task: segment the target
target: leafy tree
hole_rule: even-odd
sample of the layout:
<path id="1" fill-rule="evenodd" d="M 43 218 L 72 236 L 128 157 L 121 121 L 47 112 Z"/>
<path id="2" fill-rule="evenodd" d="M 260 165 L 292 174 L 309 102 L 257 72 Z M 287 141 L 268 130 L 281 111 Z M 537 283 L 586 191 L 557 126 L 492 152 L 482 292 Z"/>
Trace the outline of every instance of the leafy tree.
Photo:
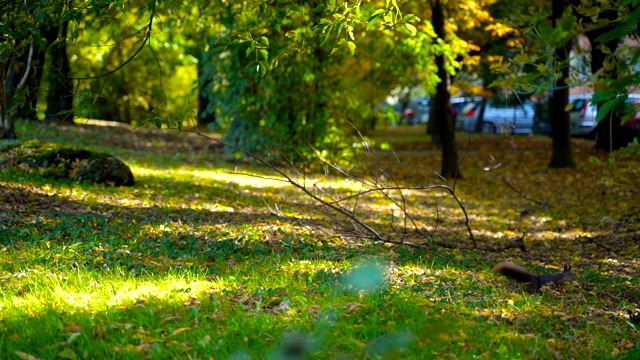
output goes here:
<path id="1" fill-rule="evenodd" d="M 179 118 L 182 120 L 189 119 L 190 113 L 192 80 L 195 76 L 190 67 L 193 63 L 190 57 L 185 55 L 179 28 L 172 30 L 174 11 L 171 7 L 172 3 L 157 3 L 153 1 L 139 1 L 129 5 L 125 13 L 117 8 L 105 9 L 102 13 L 89 14 L 78 25 L 79 36 L 69 50 L 73 55 L 72 64 L 76 78 L 80 81 L 78 88 L 78 111 L 82 116 L 137 124 L 145 122 L 152 118 L 159 119 Z M 116 17 L 120 18 L 119 22 L 110 21 Z M 165 88 L 171 88 L 170 92 L 165 92 Z"/>
<path id="2" fill-rule="evenodd" d="M 567 110 L 569 93 L 569 56 L 572 45 L 571 41 L 573 37 L 572 31 L 575 21 L 575 17 L 569 15 L 571 8 L 571 4 L 569 0 L 552 0 L 551 19 L 552 33 L 556 36 L 559 41 L 554 44 L 555 61 L 559 64 L 555 87 L 550 105 L 550 111 L 553 116 L 551 119 L 552 135 L 552 155 L 549 166 L 553 168 L 574 167 L 575 163 L 573 157 L 571 139 L 571 130 L 569 114 Z"/>
<path id="3" fill-rule="evenodd" d="M 73 118 L 71 110 L 75 89 L 70 76 L 70 66 L 67 54 L 67 40 L 76 38 L 78 32 L 74 30 L 70 36 L 67 30 L 88 14 L 96 15 L 110 7 L 114 8 L 125 6 L 121 3 L 102 0 L 93 0 L 80 4 L 75 4 L 69 0 L 57 0 L 48 2 L 20 1 L 5 1 L 0 4 L 0 138 L 16 138 L 13 124 L 16 114 L 35 119 L 35 107 L 41 88 L 40 84 L 43 72 L 45 48 L 50 51 L 51 59 L 49 66 L 51 84 L 48 98 L 47 118 L 69 121 Z"/>
<path id="4" fill-rule="evenodd" d="M 12 1 L 0 3 L 0 129 L 0 139 L 15 139 L 14 118 L 17 108 L 24 103 L 24 89 L 29 73 L 33 54 L 41 40 L 39 30 L 45 20 L 44 14 L 38 12 L 39 7 L 32 2 L 17 2 Z M 26 65 L 15 63 L 19 60 L 26 61 Z M 17 68 L 25 68 L 21 72 Z M 8 76 L 12 77 L 8 83 Z M 20 98 L 16 94 L 22 95 Z"/>
<path id="5" fill-rule="evenodd" d="M 573 0 L 569 1 L 554 0 L 550 2 L 531 1 L 530 4 L 545 10 L 532 15 L 519 17 L 519 27 L 525 36 L 527 46 L 519 45 L 519 53 L 511 62 L 498 64 L 495 68 L 508 75 L 509 79 L 498 80 L 500 84 L 513 87 L 519 91 L 538 93 L 552 92 L 550 115 L 553 131 L 553 142 L 551 167 L 566 167 L 574 166 L 571 153 L 570 132 L 567 111 L 568 88 L 584 84 L 584 79 L 569 78 L 570 60 L 568 55 L 572 47 L 573 40 L 582 35 L 586 35 L 591 44 L 591 73 L 588 80 L 594 88 L 595 94 L 591 100 L 599 105 L 598 119 L 599 123 L 597 147 L 611 149 L 621 146 L 618 140 L 621 114 L 626 111 L 626 116 L 630 118 L 632 109 L 625 108 L 624 104 L 628 86 L 640 83 L 639 77 L 635 75 L 630 64 L 637 63 L 638 49 L 626 49 L 622 52 L 619 47 L 624 37 L 633 32 L 640 14 L 634 0 L 610 3 Z M 545 14 L 551 14 L 551 23 Z"/>
<path id="6" fill-rule="evenodd" d="M 639 47 L 629 48 L 623 45 L 623 39 L 630 37 L 639 38 L 638 34 L 637 23 L 640 16 L 640 8 L 637 1 L 622 1 L 614 3 L 594 4 L 587 2 L 579 9 L 581 11 L 579 19 L 585 28 L 585 34 L 590 43 L 591 67 L 591 74 L 596 94 L 592 100 L 598 104 L 596 147 L 611 151 L 624 146 L 621 124 L 636 115 L 634 109 L 625 106 L 626 95 L 630 86 L 640 84 L 640 78 L 635 67 L 640 56 L 640 51 Z"/>
<path id="7" fill-rule="evenodd" d="M 224 26 L 211 41 L 204 57 L 204 75 L 211 83 L 208 93 L 210 111 L 215 111 L 217 124 L 226 129 L 225 141 L 262 155 L 301 160 L 314 153 L 324 158 L 340 155 L 351 146 L 345 137 L 353 128 L 362 129 L 367 127 L 363 120 L 378 101 L 382 101 L 389 90 L 410 77 L 393 73 L 399 67 L 389 67 L 390 73 L 382 75 L 385 63 L 382 56 L 398 59 L 397 53 L 382 52 L 391 50 L 396 32 L 391 30 L 371 31 L 356 39 L 357 30 L 373 29 L 378 26 L 377 22 L 390 24 L 415 18 L 398 19 L 399 10 L 395 7 L 379 9 L 371 6 L 351 7 L 333 2 L 310 1 L 294 4 L 285 1 L 254 7 L 243 4 L 228 4 L 219 21 Z M 409 28 L 403 28 L 404 35 L 409 35 Z M 355 52 L 356 46 L 366 49 Z M 200 84 L 206 83 L 201 75 Z"/>
<path id="8" fill-rule="evenodd" d="M 572 41 L 577 33 L 577 24 L 575 15 L 572 10 L 571 1 L 567 0 L 552 0 L 548 2 L 532 1 L 530 5 L 535 6 L 541 10 L 530 15 L 524 16 L 513 26 L 522 30 L 524 41 L 516 46 L 520 53 L 509 62 L 496 64 L 495 69 L 505 76 L 495 82 L 500 85 L 509 87 L 518 92 L 530 93 L 534 92 L 540 94 L 547 90 L 552 92 L 550 107 L 550 119 L 552 130 L 552 154 L 549 166 L 557 168 L 575 166 L 572 153 L 570 119 L 567 111 L 569 88 L 572 84 L 569 77 L 570 61 L 569 53 L 572 47 Z"/>
<path id="9" fill-rule="evenodd" d="M 449 1 L 433 0 L 429 2 L 430 9 L 431 23 L 436 41 L 432 47 L 438 82 L 432 99 L 430 111 L 430 120 L 427 130 L 432 137 L 432 143 L 441 144 L 442 154 L 442 162 L 441 175 L 446 178 L 462 177 L 458 165 L 458 158 L 455 139 L 454 119 L 452 117 L 450 98 L 450 87 L 451 79 L 462 66 L 462 60 L 468 59 L 468 51 L 478 48 L 469 42 L 462 39 L 461 36 L 472 38 L 474 34 L 478 32 L 478 28 L 487 27 L 486 22 L 493 20 L 485 9 L 494 1 Z M 454 19 L 458 21 L 451 21 L 446 19 Z"/>
<path id="10" fill-rule="evenodd" d="M 70 19 L 67 18 L 62 20 L 61 25 L 51 26 L 47 32 L 48 42 L 50 43 L 49 52 L 50 56 L 48 76 L 50 87 L 46 97 L 46 101 L 47 105 L 45 115 L 45 120 L 50 121 L 55 121 L 73 124 L 73 101 L 75 88 L 71 75 L 71 71 L 67 47 L 68 30 Z M 71 1 L 67 0 L 65 6 L 70 5 Z"/>
<path id="11" fill-rule="evenodd" d="M 439 53 L 435 55 L 435 63 L 439 80 L 436 90 L 431 102 L 430 115 L 430 122 L 432 138 L 437 142 L 441 143 L 442 159 L 441 176 L 448 178 L 462 177 L 458 167 L 458 159 L 455 138 L 455 131 L 452 117 L 449 84 L 450 84 L 449 73 L 445 65 L 445 54 Z M 432 24 L 437 38 L 444 42 L 446 41 L 445 26 L 445 16 L 442 4 L 440 0 L 436 0 L 431 3 L 432 11 Z"/>

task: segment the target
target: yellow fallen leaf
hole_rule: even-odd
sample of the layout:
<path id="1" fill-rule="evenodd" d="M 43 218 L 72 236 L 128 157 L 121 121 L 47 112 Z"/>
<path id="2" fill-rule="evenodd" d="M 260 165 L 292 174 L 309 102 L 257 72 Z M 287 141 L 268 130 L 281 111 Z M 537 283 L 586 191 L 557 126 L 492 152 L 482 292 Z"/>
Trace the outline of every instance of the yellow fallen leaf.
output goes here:
<path id="1" fill-rule="evenodd" d="M 173 331 L 171 334 L 171 336 L 176 336 L 180 334 L 191 330 L 191 328 L 185 327 L 186 328 L 181 328 Z"/>

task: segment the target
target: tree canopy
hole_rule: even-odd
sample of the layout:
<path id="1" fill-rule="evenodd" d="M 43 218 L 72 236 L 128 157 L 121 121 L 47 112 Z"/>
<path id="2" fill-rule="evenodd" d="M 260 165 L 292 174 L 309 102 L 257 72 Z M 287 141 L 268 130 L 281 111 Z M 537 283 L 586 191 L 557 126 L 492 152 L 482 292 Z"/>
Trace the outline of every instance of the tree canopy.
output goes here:
<path id="1" fill-rule="evenodd" d="M 65 97 L 70 103 L 48 102 L 48 113 L 69 114 L 139 124 L 148 123 L 181 127 L 187 122 L 197 122 L 224 132 L 225 141 L 260 155 L 302 160 L 312 155 L 335 159 L 344 158 L 355 142 L 350 137 L 394 120 L 381 104 L 400 89 L 421 88 L 426 95 L 437 95 L 437 84 L 448 84 L 439 93 L 491 96 L 494 85 L 523 96 L 547 93 L 558 88 L 560 69 L 572 59 L 558 60 L 554 50 L 562 43 L 573 49 L 576 37 L 589 35 L 594 51 L 634 33 L 638 7 L 635 0 L 602 5 L 596 2 L 522 0 L 508 4 L 494 1 L 447 0 L 426 2 L 389 0 L 361 2 L 315 1 L 260 1 L 236 2 L 221 0 L 205 3 L 182 0 L 92 1 L 81 3 L 60 0 L 43 3 L 10 1 L 2 2 L 0 56 L 3 78 L 2 137 L 15 137 L 10 121 L 26 103 L 38 103 L 33 94 L 53 94 L 62 89 L 73 89 Z M 566 78 L 567 87 L 589 82 L 597 93 L 593 101 L 603 104 L 602 119 L 609 110 L 625 111 L 621 95 L 640 80 L 632 68 L 638 59 L 638 47 L 609 46 L 601 70 L 594 69 L 588 78 Z M 50 73 L 66 66 L 59 76 L 27 83 L 34 75 L 38 64 Z M 436 3 L 445 16 L 442 32 L 434 27 L 433 16 Z M 433 120 L 444 119 L 450 111 L 443 107 Z M 54 62 L 64 54 L 69 57 L 68 65 Z M 448 99 L 438 95 L 439 103 L 448 103 Z M 432 133 L 435 141 L 441 136 L 439 130 Z M 52 53 L 63 43 L 62 53 Z"/>

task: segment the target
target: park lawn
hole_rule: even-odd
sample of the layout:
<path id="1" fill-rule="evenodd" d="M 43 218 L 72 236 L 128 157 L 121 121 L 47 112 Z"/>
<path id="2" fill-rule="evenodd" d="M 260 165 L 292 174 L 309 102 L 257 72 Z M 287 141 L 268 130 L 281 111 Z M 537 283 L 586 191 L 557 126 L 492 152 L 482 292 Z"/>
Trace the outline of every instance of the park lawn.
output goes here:
<path id="1" fill-rule="evenodd" d="M 187 133 L 109 126 L 50 127 L 29 123 L 17 123 L 22 138 L 68 144 L 113 153 L 131 166 L 137 181 L 133 188 L 120 188 L 52 181 L 13 169 L 0 170 L 0 353 L 2 358 L 33 359 L 376 359 L 474 358 L 501 359 L 587 358 L 634 359 L 640 357 L 638 305 L 640 294 L 638 254 L 640 213 L 640 153 L 636 146 L 612 157 L 595 151 L 588 140 L 575 140 L 577 169 L 547 170 L 550 140 L 543 137 L 458 135 L 464 179 L 455 182 L 456 194 L 464 203 L 479 249 L 473 249 L 463 224 L 461 211 L 442 192 L 408 196 L 413 210 L 438 226 L 432 228 L 432 241 L 419 248 L 376 243 L 344 235 L 326 226 L 326 215 L 305 204 L 309 200 L 282 181 L 264 179 L 270 170 L 250 163 L 225 161 L 222 150 L 205 139 Z M 401 128 L 372 134 L 373 144 L 389 143 L 396 153 L 375 151 L 381 159 L 395 158 L 413 166 L 396 166 L 388 172 L 398 182 L 412 184 L 440 181 L 415 167 L 438 169 L 438 152 L 419 128 Z M 573 265 L 576 280 L 531 296 L 523 287 L 491 274 L 491 266 L 506 259 L 540 272 L 554 272 L 565 263 Z M 387 221 L 385 204 L 368 198 L 367 221 Z M 497 249 L 524 232 L 527 251 Z M 330 178 L 338 192 L 353 185 L 341 178 Z"/>

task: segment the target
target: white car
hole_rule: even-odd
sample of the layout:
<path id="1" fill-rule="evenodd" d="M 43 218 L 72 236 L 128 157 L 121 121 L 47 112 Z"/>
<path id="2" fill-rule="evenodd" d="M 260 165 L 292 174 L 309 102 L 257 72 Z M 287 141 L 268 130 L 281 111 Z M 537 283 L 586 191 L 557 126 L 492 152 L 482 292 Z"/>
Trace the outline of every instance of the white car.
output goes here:
<path id="1" fill-rule="evenodd" d="M 597 124 L 596 119 L 598 109 L 596 105 L 590 101 L 593 94 L 581 94 L 577 95 L 569 95 L 569 102 L 572 106 L 570 111 L 571 130 L 571 134 L 575 136 L 594 137 Z M 630 103 L 636 103 L 640 102 L 640 94 L 629 94 L 627 102 Z"/>

